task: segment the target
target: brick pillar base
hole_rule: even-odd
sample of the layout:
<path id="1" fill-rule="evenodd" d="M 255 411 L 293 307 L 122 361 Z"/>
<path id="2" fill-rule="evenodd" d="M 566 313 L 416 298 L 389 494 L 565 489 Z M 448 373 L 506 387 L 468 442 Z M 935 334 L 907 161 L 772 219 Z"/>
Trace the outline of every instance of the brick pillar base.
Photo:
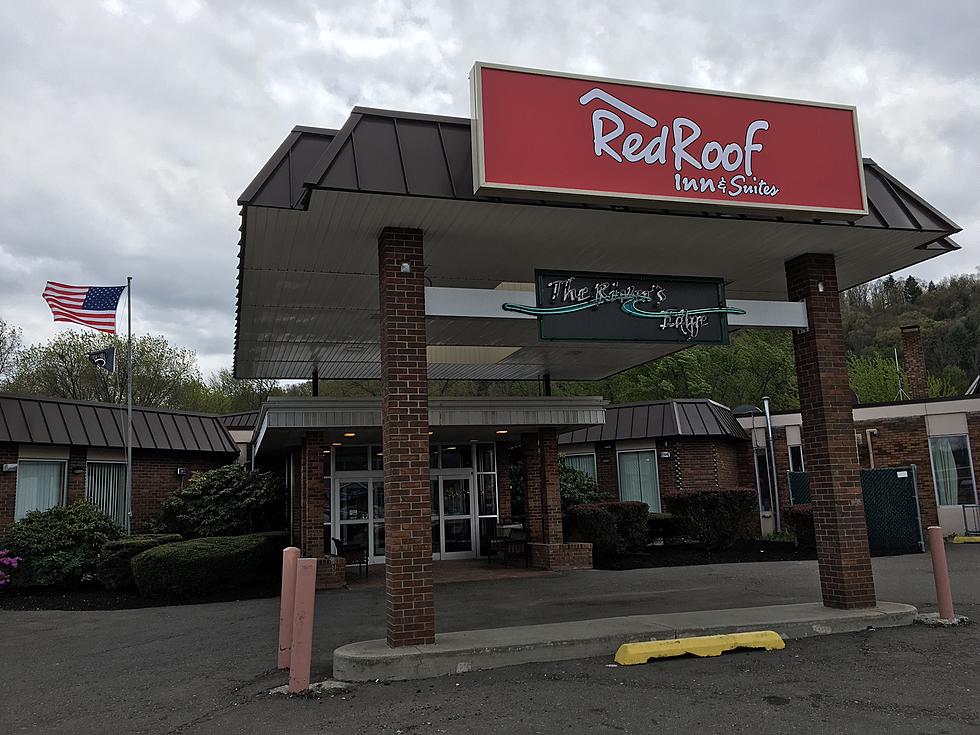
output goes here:
<path id="1" fill-rule="evenodd" d="M 346 560 L 342 557 L 329 555 L 319 557 L 317 562 L 316 589 L 334 589 L 346 586 Z"/>
<path id="2" fill-rule="evenodd" d="M 786 262 L 788 299 L 805 302 L 808 316 L 808 330 L 794 333 L 793 338 L 801 407 L 803 452 L 810 480 L 820 579 L 824 605 L 837 608 L 861 608 L 875 606 L 875 594 L 854 436 L 852 409 L 843 336 L 835 258 L 827 254 L 805 254 Z"/>
<path id="3" fill-rule="evenodd" d="M 326 498 L 324 463 L 324 451 L 331 445 L 326 440 L 323 432 L 313 431 L 307 433 L 302 442 L 300 453 L 299 499 L 299 515 L 294 521 L 293 538 L 297 539 L 302 557 L 323 559 L 327 548 L 324 536 L 324 509 Z"/>
<path id="4" fill-rule="evenodd" d="M 424 290 L 423 238 L 421 230 L 384 228 L 379 238 L 379 290 L 380 294 L 385 518 L 385 579 L 387 643 L 393 647 L 434 643 L 435 631 L 433 595 L 428 420 L 428 387 Z"/>
<path id="5" fill-rule="evenodd" d="M 529 565 L 533 567 L 555 571 L 587 570 L 593 568 L 592 549 L 592 543 L 530 543 L 528 547 Z"/>

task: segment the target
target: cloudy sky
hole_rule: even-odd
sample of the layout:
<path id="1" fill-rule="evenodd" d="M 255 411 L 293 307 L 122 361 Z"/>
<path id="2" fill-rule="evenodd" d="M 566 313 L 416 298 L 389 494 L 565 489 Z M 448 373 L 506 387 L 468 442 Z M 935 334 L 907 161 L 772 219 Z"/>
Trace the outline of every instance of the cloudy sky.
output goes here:
<path id="1" fill-rule="evenodd" d="M 9 0 L 0 4 L 0 315 L 22 327 L 28 342 L 43 340 L 66 327 L 53 324 L 40 294 L 47 279 L 108 285 L 135 276 L 134 327 L 197 350 L 205 372 L 231 364 L 239 194 L 295 123 L 339 128 L 353 104 L 468 116 L 468 71 L 475 60 L 717 89 L 854 104 L 858 107 L 863 151 L 962 226 L 961 251 L 915 268 L 913 274 L 930 280 L 980 267 L 980 46 L 976 42 L 980 4 L 973 0 L 857 2 L 665 2 L 493 1 L 396 2 L 127 0 Z"/>

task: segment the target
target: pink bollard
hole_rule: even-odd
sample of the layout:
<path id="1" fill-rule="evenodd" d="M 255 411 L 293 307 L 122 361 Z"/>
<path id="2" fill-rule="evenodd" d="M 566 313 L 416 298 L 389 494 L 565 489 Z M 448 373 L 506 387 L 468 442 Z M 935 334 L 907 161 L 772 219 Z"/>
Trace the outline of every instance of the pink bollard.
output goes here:
<path id="1" fill-rule="evenodd" d="M 288 547 L 283 550 L 283 557 L 279 627 L 279 635 L 277 665 L 278 669 L 284 669 L 289 668 L 292 640 L 293 611 L 295 596 L 297 559 L 299 559 L 300 549 L 296 547 Z"/>
<path id="2" fill-rule="evenodd" d="M 938 604 L 940 619 L 950 621 L 955 620 L 944 540 L 941 526 L 930 526 L 927 530 Z"/>
<path id="3" fill-rule="evenodd" d="M 292 642 L 290 654 L 290 672 L 288 688 L 289 693 L 297 693 L 305 691 L 309 686 L 310 680 L 317 560 L 316 558 L 300 558 L 297 563 L 294 611 L 292 627 Z"/>

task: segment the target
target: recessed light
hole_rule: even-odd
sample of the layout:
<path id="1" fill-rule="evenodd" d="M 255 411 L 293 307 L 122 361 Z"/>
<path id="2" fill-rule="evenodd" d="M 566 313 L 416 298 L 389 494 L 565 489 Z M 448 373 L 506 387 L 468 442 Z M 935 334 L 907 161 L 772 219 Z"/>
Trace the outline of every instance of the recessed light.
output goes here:
<path id="1" fill-rule="evenodd" d="M 342 443 L 340 442 L 332 442 L 332 446 L 342 446 Z"/>
<path id="2" fill-rule="evenodd" d="M 429 431 L 428 434 L 430 436 L 432 436 L 434 432 L 433 431 Z"/>
<path id="3" fill-rule="evenodd" d="M 455 446 L 447 446 L 446 449 L 450 451 L 454 451 L 458 448 Z"/>
<path id="4" fill-rule="evenodd" d="M 343 434 L 343 436 L 348 438 L 352 438 L 356 436 L 356 432 L 347 432 Z"/>
<path id="5" fill-rule="evenodd" d="M 383 456 L 383 452 L 377 452 L 376 455 L 377 456 L 379 457 Z"/>
<path id="6" fill-rule="evenodd" d="M 502 430 L 496 430 L 495 434 L 500 435 L 504 435 L 508 434 L 508 430 L 504 429 L 500 429 Z"/>

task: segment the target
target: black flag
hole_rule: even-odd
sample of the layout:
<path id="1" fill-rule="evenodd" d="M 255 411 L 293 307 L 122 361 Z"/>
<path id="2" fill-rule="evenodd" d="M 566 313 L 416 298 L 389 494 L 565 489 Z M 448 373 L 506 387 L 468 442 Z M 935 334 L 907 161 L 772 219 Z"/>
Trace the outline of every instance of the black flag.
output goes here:
<path id="1" fill-rule="evenodd" d="M 110 373 L 115 373 L 115 348 L 112 347 L 101 350 L 87 353 L 87 356 L 94 365 L 105 370 Z"/>

